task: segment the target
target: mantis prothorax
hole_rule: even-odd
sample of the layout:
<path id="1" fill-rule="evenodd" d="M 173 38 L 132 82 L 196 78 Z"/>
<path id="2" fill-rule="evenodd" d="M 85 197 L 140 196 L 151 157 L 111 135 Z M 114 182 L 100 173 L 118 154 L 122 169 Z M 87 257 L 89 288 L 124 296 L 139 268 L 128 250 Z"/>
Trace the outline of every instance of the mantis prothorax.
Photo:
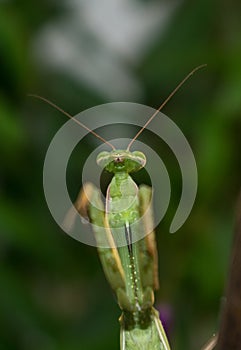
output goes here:
<path id="1" fill-rule="evenodd" d="M 146 160 L 145 155 L 138 151 L 130 151 L 131 146 L 149 124 L 177 91 L 194 72 L 206 65 L 202 65 L 196 68 L 185 77 L 145 124 L 131 141 L 126 150 L 116 150 L 112 144 L 90 129 L 53 103 L 40 96 L 30 95 L 45 101 L 87 130 L 111 148 L 111 152 L 101 152 L 97 157 L 97 164 L 114 175 L 107 189 L 105 206 L 101 199 L 99 190 L 91 183 L 85 183 L 75 203 L 75 207 L 81 215 L 88 218 L 93 227 L 97 247 L 100 260 L 106 277 L 117 298 L 122 314 L 119 320 L 121 328 L 120 335 L 120 350 L 171 350 L 157 310 L 153 307 L 154 301 L 154 292 L 158 287 L 158 258 L 154 231 L 150 232 L 143 239 L 132 242 L 133 232 L 132 224 L 139 221 L 139 231 L 149 226 L 149 221 L 153 221 L 152 210 L 147 217 L 143 215 L 150 204 L 152 195 L 152 189 L 144 184 L 138 187 L 129 174 L 137 171 L 145 166 Z M 120 228 L 126 245 L 117 246 L 115 240 Z M 214 348 L 216 342 L 212 339 L 202 350 L 210 350 Z M 65 219 L 68 225 L 72 225 L 73 217 L 71 209 Z M 103 248 L 103 240 L 108 243 L 109 248 Z"/>

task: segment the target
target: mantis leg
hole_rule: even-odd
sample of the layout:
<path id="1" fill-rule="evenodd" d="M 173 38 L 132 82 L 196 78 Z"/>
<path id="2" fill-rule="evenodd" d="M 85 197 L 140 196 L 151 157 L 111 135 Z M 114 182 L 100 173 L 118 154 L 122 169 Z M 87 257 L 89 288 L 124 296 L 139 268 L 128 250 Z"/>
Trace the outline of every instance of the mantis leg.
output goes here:
<path id="1" fill-rule="evenodd" d="M 152 192 L 151 188 L 145 185 L 141 185 L 139 191 L 140 215 L 142 217 L 142 221 L 144 228 L 145 232 L 150 232 L 144 238 L 137 243 L 139 246 L 139 266 L 142 284 L 144 295 L 144 303 L 146 302 L 148 307 L 154 304 L 154 290 L 157 290 L 159 286 L 158 273 L 158 256 L 154 231 L 150 231 L 150 227 L 153 227 L 153 213 L 151 204 L 151 200 Z M 147 209 L 148 211 L 148 215 L 144 215 Z"/>
<path id="2" fill-rule="evenodd" d="M 98 253 L 106 278 L 117 297 L 119 305 L 121 309 L 130 309 L 131 307 L 125 292 L 126 284 L 124 272 L 119 255 L 118 251 L 115 245 L 110 228 L 106 219 L 105 208 L 101 198 L 100 192 L 92 183 L 86 183 L 81 190 L 74 205 L 75 209 L 71 208 L 65 219 L 66 223 L 74 220 L 73 212 L 78 212 L 83 217 L 89 220 L 93 230 L 96 242 Z"/>

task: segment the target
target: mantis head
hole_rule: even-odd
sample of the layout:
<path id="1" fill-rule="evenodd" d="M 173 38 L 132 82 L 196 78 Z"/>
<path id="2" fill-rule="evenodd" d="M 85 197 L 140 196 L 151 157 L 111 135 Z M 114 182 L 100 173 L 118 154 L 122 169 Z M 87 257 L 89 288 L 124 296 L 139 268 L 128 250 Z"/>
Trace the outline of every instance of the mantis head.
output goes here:
<path id="1" fill-rule="evenodd" d="M 135 172 L 139 170 L 143 167 L 144 167 L 146 163 L 146 159 L 145 155 L 141 152 L 137 151 L 131 152 L 127 150 L 114 150 L 110 152 L 108 152 L 104 151 L 99 154 L 96 161 L 99 166 L 112 173 L 123 172 L 132 173 L 130 172 Z"/>

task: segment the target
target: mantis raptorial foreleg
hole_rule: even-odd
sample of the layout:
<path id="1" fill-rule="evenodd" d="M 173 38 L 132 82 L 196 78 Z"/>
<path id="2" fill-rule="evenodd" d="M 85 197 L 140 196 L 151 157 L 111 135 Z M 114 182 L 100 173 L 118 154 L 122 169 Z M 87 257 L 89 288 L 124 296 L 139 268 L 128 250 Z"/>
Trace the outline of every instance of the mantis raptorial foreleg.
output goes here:
<path id="1" fill-rule="evenodd" d="M 125 277 L 124 272 L 118 252 L 109 227 L 106 221 L 106 217 L 104 209 L 104 205 L 101 199 L 100 192 L 92 183 L 86 183 L 81 190 L 73 207 L 69 211 L 65 218 L 65 226 L 69 227 L 73 225 L 77 213 L 76 209 L 82 217 L 87 218 L 92 223 L 97 247 L 98 253 L 106 278 L 117 297 L 118 302 L 121 309 L 131 309 L 125 290 Z"/>

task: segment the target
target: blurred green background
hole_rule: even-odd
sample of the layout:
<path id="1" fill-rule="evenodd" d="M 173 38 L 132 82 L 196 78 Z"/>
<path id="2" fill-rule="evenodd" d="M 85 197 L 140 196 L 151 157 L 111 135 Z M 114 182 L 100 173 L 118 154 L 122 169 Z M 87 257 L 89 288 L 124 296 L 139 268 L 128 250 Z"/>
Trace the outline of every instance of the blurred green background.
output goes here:
<path id="1" fill-rule="evenodd" d="M 28 92 L 45 96 L 73 114 L 102 103 L 117 101 L 130 101 L 157 107 L 185 75 L 198 64 L 207 63 L 208 67 L 194 75 L 163 110 L 181 129 L 188 139 L 196 157 L 199 177 L 199 188 L 193 211 L 184 226 L 174 236 L 167 232 L 180 197 L 181 180 L 175 157 L 163 147 L 160 152 L 172 179 L 172 198 L 168 212 L 157 230 L 160 272 L 160 289 L 156 296 L 156 304 L 163 313 L 168 308 L 170 318 L 169 331 L 170 342 L 175 350 L 199 349 L 218 327 L 224 292 L 233 233 L 235 205 L 240 186 L 241 114 L 241 27 L 240 23 L 241 1 L 187 1 L 106 0 L 102 1 L 35 1 L 1 0 L 0 5 L 0 146 L 1 161 L 0 184 L 1 195 L 0 202 L 0 349 L 13 350 L 80 350 L 119 349 L 119 309 L 103 274 L 95 248 L 79 243 L 61 231 L 51 216 L 45 201 L 42 185 L 42 171 L 44 159 L 49 143 L 66 118 L 44 103 L 26 97 Z M 73 198 L 81 185 L 81 170 L 76 156 L 68 175 Z M 84 145 L 79 145 L 80 159 L 84 159 L 96 146 L 96 140 L 90 137 Z"/>

